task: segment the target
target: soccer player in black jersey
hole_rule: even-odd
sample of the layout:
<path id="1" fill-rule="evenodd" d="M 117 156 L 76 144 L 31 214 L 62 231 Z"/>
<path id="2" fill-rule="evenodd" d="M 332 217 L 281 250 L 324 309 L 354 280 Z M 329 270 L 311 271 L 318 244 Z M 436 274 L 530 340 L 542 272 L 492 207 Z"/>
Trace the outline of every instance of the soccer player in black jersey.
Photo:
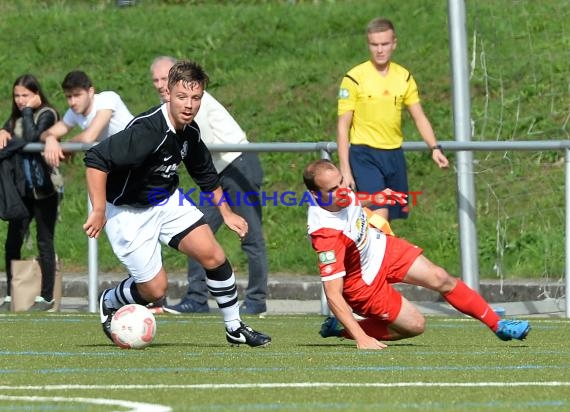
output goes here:
<path id="1" fill-rule="evenodd" d="M 217 205 L 226 225 L 243 239 L 248 231 L 246 220 L 231 211 L 227 203 L 220 201 L 223 193 L 210 153 L 200 138 L 200 131 L 194 120 L 209 78 L 198 64 L 180 60 L 170 70 L 168 84 L 169 101 L 135 117 L 124 130 L 110 137 L 87 151 L 85 157 L 87 184 L 93 208 L 83 227 L 88 236 L 97 238 L 104 226 L 115 254 L 131 274 L 116 287 L 105 290 L 99 298 L 100 315 L 104 332 L 111 340 L 110 321 L 113 313 L 122 306 L 131 303 L 146 305 L 162 298 L 166 293 L 168 281 L 161 257 L 161 243 L 176 249 L 198 261 L 206 270 L 208 288 L 221 310 L 225 324 L 227 341 L 233 344 L 246 344 L 253 347 L 267 346 L 271 341 L 271 337 L 253 330 L 240 320 L 235 276 L 231 266 L 202 214 L 178 188 L 179 179 L 177 168 L 182 161 L 188 172 L 201 190 L 212 194 L 212 202 Z"/>

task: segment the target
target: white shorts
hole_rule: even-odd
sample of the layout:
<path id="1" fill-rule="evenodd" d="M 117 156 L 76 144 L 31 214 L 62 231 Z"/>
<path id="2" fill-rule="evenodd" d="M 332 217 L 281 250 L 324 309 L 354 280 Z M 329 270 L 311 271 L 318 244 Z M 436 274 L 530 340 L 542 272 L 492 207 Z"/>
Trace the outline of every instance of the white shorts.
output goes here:
<path id="1" fill-rule="evenodd" d="M 106 209 L 106 233 L 115 254 L 134 278 L 136 283 L 146 282 L 154 278 L 159 272 L 162 266 L 161 243 L 167 245 L 173 237 L 183 232 L 193 225 L 203 216 L 202 212 L 188 202 L 179 203 L 179 191 L 175 192 L 165 204 L 144 208 L 136 208 L 129 206 L 116 206 L 107 202 Z"/>

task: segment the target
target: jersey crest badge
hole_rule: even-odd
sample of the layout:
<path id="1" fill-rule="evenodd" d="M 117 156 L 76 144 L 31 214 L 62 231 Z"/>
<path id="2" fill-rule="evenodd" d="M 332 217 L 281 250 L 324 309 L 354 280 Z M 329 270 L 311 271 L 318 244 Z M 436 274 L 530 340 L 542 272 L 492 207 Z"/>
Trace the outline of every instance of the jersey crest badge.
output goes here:
<path id="1" fill-rule="evenodd" d="M 341 99 L 348 99 L 350 95 L 348 89 L 344 88 L 340 88 L 338 95 L 338 98 Z"/>
<path id="2" fill-rule="evenodd" d="M 320 252 L 318 255 L 319 263 L 324 264 L 331 264 L 336 262 L 336 255 L 334 251 L 326 251 L 324 252 Z"/>

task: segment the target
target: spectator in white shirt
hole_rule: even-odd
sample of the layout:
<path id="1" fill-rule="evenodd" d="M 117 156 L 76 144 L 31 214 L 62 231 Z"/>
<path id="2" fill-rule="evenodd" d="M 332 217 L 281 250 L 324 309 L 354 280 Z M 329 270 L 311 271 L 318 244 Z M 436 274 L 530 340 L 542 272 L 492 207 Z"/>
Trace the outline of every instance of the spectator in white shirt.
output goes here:
<path id="1" fill-rule="evenodd" d="M 231 203 L 230 208 L 248 222 L 248 235 L 242 240 L 241 248 L 247 254 L 249 270 L 248 285 L 245 292 L 245 299 L 240 308 L 240 312 L 246 314 L 262 314 L 266 312 L 266 300 L 268 276 L 268 264 L 262 224 L 261 187 L 263 180 L 263 171 L 257 154 L 253 152 L 212 152 L 212 158 L 216 169 L 221 179 L 222 189 Z M 246 134 L 226 109 L 208 92 L 204 91 L 200 108 L 195 118 L 200 130 L 201 138 L 207 146 L 214 144 L 249 144 Z M 174 314 L 209 311 L 205 271 L 197 262 L 190 258 L 188 262 L 188 291 L 179 304 L 163 306 L 164 311 Z M 169 70 L 178 59 L 168 56 L 162 56 L 155 59 L 151 66 L 151 72 L 153 84 L 160 96 L 162 103 L 169 100 L 167 87 Z M 215 232 L 222 226 L 223 220 L 215 205 L 198 205 L 210 227 Z M 248 202 L 237 201 L 237 197 L 242 197 L 248 192 Z"/>
<path id="2" fill-rule="evenodd" d="M 76 70 L 67 74 L 62 83 L 62 88 L 66 97 L 69 107 L 62 119 L 55 124 L 41 135 L 41 140 L 45 142 L 44 156 L 49 164 L 56 167 L 65 157 L 59 140 L 71 131 L 75 126 L 79 126 L 83 131 L 70 140 L 74 142 L 91 143 L 102 140 L 124 129 L 133 117 L 129 110 L 118 94 L 113 91 L 105 91 L 95 94 L 95 89 L 90 79 L 85 72 Z"/>

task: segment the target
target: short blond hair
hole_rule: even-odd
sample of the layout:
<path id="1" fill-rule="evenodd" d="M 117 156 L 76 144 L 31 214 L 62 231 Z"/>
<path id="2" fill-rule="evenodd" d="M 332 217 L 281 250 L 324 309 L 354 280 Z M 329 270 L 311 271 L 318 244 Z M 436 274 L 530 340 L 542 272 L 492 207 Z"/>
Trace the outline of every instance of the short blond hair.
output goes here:
<path id="1" fill-rule="evenodd" d="M 391 20 L 381 17 L 377 17 L 370 21 L 367 26 L 367 34 L 372 33 L 384 32 L 391 30 L 396 34 L 395 28 Z"/>

